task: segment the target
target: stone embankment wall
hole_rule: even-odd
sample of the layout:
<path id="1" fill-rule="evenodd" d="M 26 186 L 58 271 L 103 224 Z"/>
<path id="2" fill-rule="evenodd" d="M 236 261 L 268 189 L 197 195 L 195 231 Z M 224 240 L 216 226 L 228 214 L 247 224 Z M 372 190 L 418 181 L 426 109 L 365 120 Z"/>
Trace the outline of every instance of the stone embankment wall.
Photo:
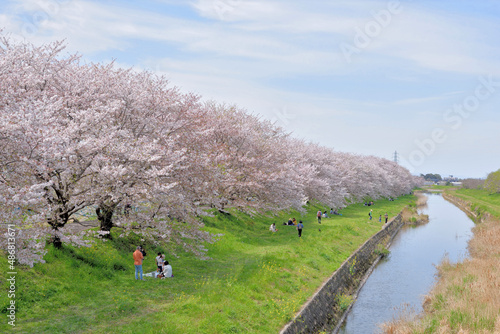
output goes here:
<path id="1" fill-rule="evenodd" d="M 377 233 L 368 240 L 343 263 L 319 289 L 306 304 L 299 313 L 279 334 L 312 333 L 316 333 L 326 327 L 333 328 L 342 316 L 337 306 L 337 295 L 348 294 L 352 293 L 359 285 L 362 278 L 374 262 L 378 257 L 374 251 L 379 243 L 386 245 L 397 233 L 403 224 L 400 213 L 385 225 L 383 229 Z"/>

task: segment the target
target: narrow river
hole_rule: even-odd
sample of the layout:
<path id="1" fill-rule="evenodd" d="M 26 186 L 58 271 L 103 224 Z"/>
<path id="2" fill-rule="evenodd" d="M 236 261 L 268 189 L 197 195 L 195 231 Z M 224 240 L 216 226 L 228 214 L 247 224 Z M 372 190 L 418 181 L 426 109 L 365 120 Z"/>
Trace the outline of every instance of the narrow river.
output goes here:
<path id="1" fill-rule="evenodd" d="M 392 320 L 403 308 L 412 309 L 418 313 L 422 311 L 423 296 L 430 291 L 435 280 L 436 269 L 435 265 L 439 264 L 445 255 L 453 262 L 460 261 L 468 256 L 467 249 L 467 244 L 472 234 L 473 221 L 464 213 L 452 204 L 443 199 L 440 194 L 426 194 L 429 198 L 427 208 L 420 211 L 429 215 L 430 220 L 428 224 L 415 227 L 403 227 L 395 238 L 390 248 L 390 256 L 378 264 L 360 292 L 356 301 L 339 333 L 354 334 L 381 333 L 378 324 Z"/>

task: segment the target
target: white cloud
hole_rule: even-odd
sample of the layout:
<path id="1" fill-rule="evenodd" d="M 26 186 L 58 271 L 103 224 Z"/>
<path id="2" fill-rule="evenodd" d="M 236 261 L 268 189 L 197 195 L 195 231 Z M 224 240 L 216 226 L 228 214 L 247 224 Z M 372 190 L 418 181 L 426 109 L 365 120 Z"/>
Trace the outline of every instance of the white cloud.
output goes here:
<path id="1" fill-rule="evenodd" d="M 344 62 L 339 47 L 340 43 L 352 43 L 357 27 L 363 29 L 367 22 L 373 21 L 368 9 L 383 10 L 388 6 L 385 2 L 364 2 L 355 1 L 335 6 L 331 4 L 318 6 L 318 1 L 307 7 L 298 2 L 226 0 L 198 0 L 193 6 L 199 14 L 217 20 L 217 4 L 222 3 L 228 8 L 226 12 L 231 15 L 231 22 L 195 21 L 134 8 L 118 7 L 105 4 L 76 0 L 65 3 L 54 9 L 38 27 L 37 41 L 42 42 L 52 39 L 68 38 L 71 48 L 93 52 L 116 49 L 124 50 L 133 46 L 131 39 L 155 41 L 172 44 L 184 51 L 200 55 L 216 55 L 237 60 L 242 63 L 260 62 L 275 72 L 344 74 L 356 69 L 389 66 L 398 61 L 410 61 L 423 68 L 470 73 L 490 73 L 498 70 L 499 66 L 483 54 L 484 48 L 479 42 L 476 29 L 461 26 L 460 18 L 444 18 L 439 15 L 416 9 L 404 2 L 402 14 L 394 15 L 389 25 L 383 29 L 367 48 L 362 50 L 353 67 Z M 17 13 L 43 11 L 38 0 L 20 2 L 14 7 Z M 373 58 L 373 54 L 383 54 L 386 59 Z M 331 10 L 326 13 L 320 9 Z"/>
<path id="2" fill-rule="evenodd" d="M 432 10 L 422 4 L 402 2 L 402 14 L 392 15 L 391 22 L 347 63 L 340 49 L 342 43 L 354 43 L 356 32 L 374 20 L 373 13 L 387 9 L 387 1 L 351 1 L 201 0 L 192 2 L 191 7 L 199 17 L 150 10 L 147 6 L 90 1 L 25 0 L 12 2 L 0 16 L 0 24 L 6 31 L 21 35 L 36 43 L 67 39 L 69 51 L 78 51 L 87 57 L 108 59 L 113 52 L 130 53 L 152 44 L 140 57 L 118 58 L 118 64 L 148 68 L 167 75 L 173 84 L 213 99 L 237 104 L 271 119 L 284 110 L 292 117 L 284 124 L 297 135 L 342 149 L 385 156 L 396 149 L 411 150 L 419 134 L 428 132 L 442 120 L 440 116 L 452 101 L 477 84 L 477 76 L 486 73 L 500 75 L 498 22 L 465 12 L 452 15 Z M 27 24 L 35 25 L 36 30 L 26 35 Z M 436 86 L 436 92 L 430 92 L 426 87 L 430 82 Z M 308 89 L 299 93 L 289 83 Z M 459 142 L 449 141 L 450 147 L 459 148 Z M 499 106 L 498 101 L 490 101 L 492 109 Z M 374 82 L 372 87 L 366 87 L 365 79 Z M 377 98 L 377 92 L 385 92 L 384 98 Z M 60 5 L 43 8 L 43 3 Z M 166 5 L 179 2 L 163 0 Z M 480 141 L 487 141 L 482 137 L 473 137 Z"/>

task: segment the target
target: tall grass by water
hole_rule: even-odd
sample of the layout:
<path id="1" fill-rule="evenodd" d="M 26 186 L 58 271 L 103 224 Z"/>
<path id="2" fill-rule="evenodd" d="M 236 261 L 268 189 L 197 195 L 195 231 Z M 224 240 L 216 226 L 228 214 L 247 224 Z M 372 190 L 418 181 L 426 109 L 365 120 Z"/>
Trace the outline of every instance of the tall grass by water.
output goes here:
<path id="1" fill-rule="evenodd" d="M 404 334 L 409 333 L 500 333 L 500 194 L 489 194 L 483 190 L 460 189 L 449 194 L 468 201 L 476 212 L 490 212 L 493 216 L 489 219 L 476 225 L 473 237 L 469 243 L 469 250 L 471 257 L 460 263 L 452 264 L 446 259 L 438 266 L 438 282 L 431 292 L 426 298 L 424 304 L 425 313 L 416 322 L 413 318 L 415 314 L 402 312 L 394 321 L 383 325 L 384 333 Z"/>
<path id="2" fill-rule="evenodd" d="M 420 191 L 415 191 L 416 203 L 412 203 L 403 209 L 401 217 L 403 221 L 407 224 L 414 225 L 424 224 L 429 222 L 429 218 L 428 215 L 421 213 L 420 210 L 426 207 L 427 203 L 428 197 Z"/>

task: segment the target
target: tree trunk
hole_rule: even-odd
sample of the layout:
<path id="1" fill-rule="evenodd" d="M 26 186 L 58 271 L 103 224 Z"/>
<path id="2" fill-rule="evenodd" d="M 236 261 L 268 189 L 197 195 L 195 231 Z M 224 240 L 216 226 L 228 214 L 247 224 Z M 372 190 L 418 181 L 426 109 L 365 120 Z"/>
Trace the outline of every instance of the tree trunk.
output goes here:
<path id="1" fill-rule="evenodd" d="M 100 204 L 96 209 L 96 211 L 97 217 L 100 223 L 100 230 L 109 232 L 113 226 L 112 217 L 117 204 L 108 205 L 106 204 Z M 104 236 L 111 239 L 111 234 L 108 234 Z"/>
<path id="2" fill-rule="evenodd" d="M 63 213 L 63 211 L 59 208 L 53 217 L 47 219 L 47 223 L 51 226 L 54 231 L 54 235 L 51 236 L 48 241 L 49 244 L 53 244 L 56 248 L 60 249 L 62 246 L 62 242 L 59 236 L 55 235 L 55 233 L 65 226 L 67 223 L 69 219 L 69 215 L 67 213 Z"/>
<path id="3" fill-rule="evenodd" d="M 59 237 L 55 235 L 54 235 L 47 241 L 50 243 L 54 245 L 54 247 L 60 249 L 62 247 L 62 243 Z"/>

